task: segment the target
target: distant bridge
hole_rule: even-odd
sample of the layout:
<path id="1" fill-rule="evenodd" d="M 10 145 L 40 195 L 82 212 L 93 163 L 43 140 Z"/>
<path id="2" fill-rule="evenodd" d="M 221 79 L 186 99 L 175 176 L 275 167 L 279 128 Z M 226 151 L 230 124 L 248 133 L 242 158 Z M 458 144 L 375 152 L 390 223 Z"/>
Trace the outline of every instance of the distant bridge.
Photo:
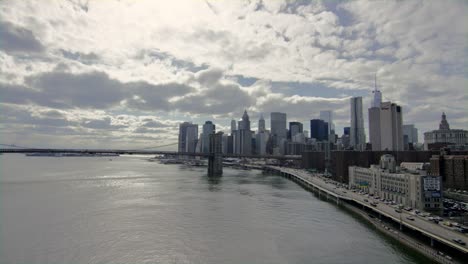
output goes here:
<path id="1" fill-rule="evenodd" d="M 19 149 L 1 148 L 0 153 L 66 153 L 101 154 L 126 154 L 133 155 L 131 154 L 148 155 L 164 155 L 187 156 L 192 156 L 209 157 L 213 155 L 210 153 L 197 153 L 187 152 L 169 151 L 147 150 L 142 149 L 138 150 L 116 149 L 60 149 L 38 148 L 23 148 Z M 303 156 L 299 155 L 287 155 L 283 156 L 277 155 L 257 155 L 235 154 L 223 154 L 222 157 L 235 158 L 267 159 L 288 160 L 301 160 Z"/>

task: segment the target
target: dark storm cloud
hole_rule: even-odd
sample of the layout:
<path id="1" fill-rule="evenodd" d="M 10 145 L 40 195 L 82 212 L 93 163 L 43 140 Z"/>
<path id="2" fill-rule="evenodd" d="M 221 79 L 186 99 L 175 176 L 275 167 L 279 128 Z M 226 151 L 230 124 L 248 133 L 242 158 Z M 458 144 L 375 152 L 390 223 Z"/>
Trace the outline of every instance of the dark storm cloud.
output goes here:
<path id="1" fill-rule="evenodd" d="M 20 27 L 9 22 L 4 21 L 0 21 L 0 49 L 9 52 L 41 52 L 45 49 L 41 42 L 36 38 L 31 30 L 24 28 Z"/>
<path id="2" fill-rule="evenodd" d="M 26 81 L 30 86 L 41 90 L 41 102 L 37 103 L 48 106 L 51 104 L 59 106 L 63 104 L 63 108 L 69 107 L 98 108 L 107 108 L 112 106 L 124 99 L 124 95 L 121 83 L 108 77 L 107 74 L 100 72 L 93 72 L 76 75 L 62 72 L 51 72 L 29 77 Z"/>

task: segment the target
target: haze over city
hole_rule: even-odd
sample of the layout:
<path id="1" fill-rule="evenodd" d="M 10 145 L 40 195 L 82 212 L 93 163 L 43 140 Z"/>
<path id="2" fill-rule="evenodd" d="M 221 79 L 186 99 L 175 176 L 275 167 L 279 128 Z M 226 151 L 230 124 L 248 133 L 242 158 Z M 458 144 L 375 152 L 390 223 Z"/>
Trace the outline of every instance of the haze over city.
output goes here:
<path id="1" fill-rule="evenodd" d="M 307 128 L 309 120 L 318 118 L 321 110 L 332 110 L 337 135 L 341 135 L 344 127 L 350 126 L 350 97 L 363 96 L 364 127 L 367 131 L 367 110 L 370 106 L 375 75 L 385 101 L 391 101 L 403 107 L 403 123 L 416 124 L 421 142 L 423 132 L 437 129 L 442 111 L 446 112 L 451 128 L 468 129 L 467 83 L 466 60 L 468 56 L 468 3 L 464 1 L 237 1 L 1 1 L 0 6 L 0 123 L 1 143 L 38 147 L 82 147 L 133 148 L 177 142 L 179 124 L 185 120 L 202 125 L 207 119 L 216 124 L 216 131 L 229 131 L 231 119 L 239 120 L 247 109 L 254 129 L 262 112 L 270 125 L 269 112 L 285 112 L 289 121 L 301 121 Z"/>

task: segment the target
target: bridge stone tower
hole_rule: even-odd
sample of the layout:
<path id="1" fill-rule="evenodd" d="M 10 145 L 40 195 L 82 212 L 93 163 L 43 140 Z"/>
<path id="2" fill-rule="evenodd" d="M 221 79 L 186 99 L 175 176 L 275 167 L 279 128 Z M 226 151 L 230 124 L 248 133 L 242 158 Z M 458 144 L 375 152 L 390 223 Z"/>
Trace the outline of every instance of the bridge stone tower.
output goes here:
<path id="1" fill-rule="evenodd" d="M 214 134 L 210 134 L 209 141 L 209 153 L 210 155 L 208 159 L 208 176 L 221 176 L 223 172 L 222 161 L 223 163 L 222 148 L 222 138 L 223 132 L 219 132 Z"/>

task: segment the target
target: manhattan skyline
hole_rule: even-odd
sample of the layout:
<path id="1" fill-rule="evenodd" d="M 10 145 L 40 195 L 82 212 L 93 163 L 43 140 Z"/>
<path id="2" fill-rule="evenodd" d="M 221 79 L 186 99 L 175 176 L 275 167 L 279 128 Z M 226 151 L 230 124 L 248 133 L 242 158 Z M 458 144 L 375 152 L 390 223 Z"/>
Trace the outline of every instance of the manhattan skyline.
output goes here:
<path id="1" fill-rule="evenodd" d="M 0 4 L 0 97 L 2 143 L 41 147 L 100 147 L 131 148 L 177 142 L 179 123 L 190 121 L 201 126 L 210 119 L 219 131 L 229 132 L 231 119 L 239 120 L 246 109 L 249 114 L 252 128 L 256 130 L 262 112 L 269 130 L 271 112 L 287 113 L 287 122 L 300 121 L 307 127 L 310 120 L 319 118 L 320 111 L 332 110 L 336 133 L 341 136 L 344 127 L 350 126 L 349 99 L 361 95 L 366 135 L 369 141 L 367 110 L 371 105 L 375 74 L 384 101 L 391 101 L 403 107 L 403 124 L 415 124 L 421 140 L 423 133 L 437 128 L 441 113 L 445 112 L 452 128 L 468 129 L 467 85 L 466 58 L 468 54 L 468 4 L 464 1 L 376 1 L 372 2 L 354 1 L 345 2 L 329 1 L 298 2 L 268 1 L 183 1 L 155 3 L 151 1 L 62 1 L 58 2 L 26 1 L 5 1 Z"/>

